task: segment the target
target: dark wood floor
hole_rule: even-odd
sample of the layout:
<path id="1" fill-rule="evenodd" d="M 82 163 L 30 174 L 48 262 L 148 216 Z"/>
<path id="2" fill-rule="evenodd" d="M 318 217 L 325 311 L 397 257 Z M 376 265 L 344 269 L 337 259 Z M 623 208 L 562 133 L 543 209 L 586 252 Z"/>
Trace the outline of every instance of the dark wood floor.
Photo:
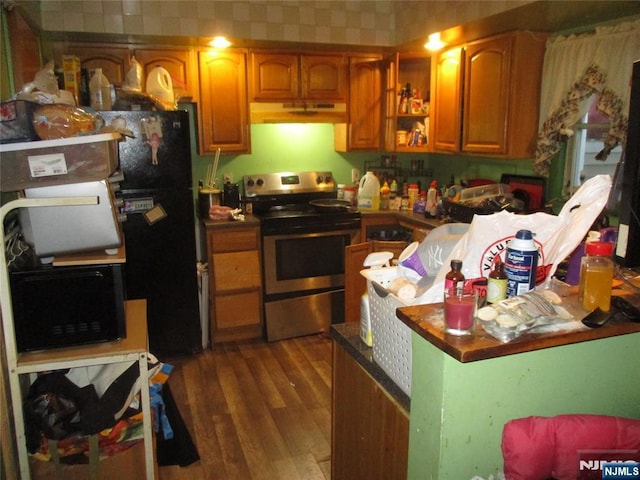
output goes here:
<path id="1" fill-rule="evenodd" d="M 328 335 L 320 334 L 276 342 L 233 343 L 215 347 L 190 358 L 163 359 L 176 367 L 170 378 L 171 390 L 200 454 L 201 460 L 187 467 L 159 467 L 159 480 L 258 479 L 280 480 L 311 479 L 330 479 L 331 429 L 331 341 Z"/>

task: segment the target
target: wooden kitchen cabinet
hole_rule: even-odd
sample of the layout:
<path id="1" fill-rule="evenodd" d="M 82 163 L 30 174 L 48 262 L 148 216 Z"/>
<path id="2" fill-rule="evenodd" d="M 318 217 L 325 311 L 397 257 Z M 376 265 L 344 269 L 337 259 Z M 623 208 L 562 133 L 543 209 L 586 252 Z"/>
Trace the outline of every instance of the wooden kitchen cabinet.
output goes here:
<path id="1" fill-rule="evenodd" d="M 230 227 L 218 228 L 207 226 L 207 249 L 209 265 L 209 309 L 211 340 L 213 344 L 226 341 L 259 338 L 263 336 L 262 294 L 260 236 L 259 226 L 249 226 L 241 225 Z"/>
<path id="2" fill-rule="evenodd" d="M 360 479 L 407 479 L 409 437 L 409 413 L 390 396 L 380 384 L 359 365 L 343 347 L 334 342 L 333 353 L 332 447 L 331 478 L 337 480 Z"/>
<path id="3" fill-rule="evenodd" d="M 427 152 L 432 151 L 428 130 L 430 111 L 429 104 L 431 88 L 431 58 L 422 54 L 396 54 L 386 59 L 384 83 L 385 89 L 384 143 L 386 151 L 407 152 Z M 408 141 L 418 125 L 422 125 L 422 129 L 426 135 L 421 144 L 417 145 L 399 144 L 396 131 L 406 131 Z M 417 93 L 415 98 L 419 103 L 408 102 L 408 112 L 402 113 L 399 108 L 399 92 L 408 85 Z"/>
<path id="4" fill-rule="evenodd" d="M 119 87 L 123 84 L 129 67 L 129 61 L 132 51 L 130 48 L 108 44 L 80 44 L 76 43 L 56 42 L 53 47 L 55 62 L 56 66 L 62 66 L 62 55 L 76 55 L 80 60 L 81 64 L 81 68 L 88 70 L 90 76 L 96 68 L 102 68 L 103 73 L 109 80 L 114 85 Z"/>
<path id="5" fill-rule="evenodd" d="M 173 88 L 176 98 L 190 98 L 196 101 L 198 92 L 197 65 L 195 58 L 195 53 L 192 49 L 161 46 L 146 46 L 142 48 L 135 48 L 135 45 L 122 46 L 113 44 L 97 44 L 56 42 L 53 47 L 56 65 L 62 65 L 62 55 L 75 55 L 80 59 L 81 67 L 87 69 L 90 75 L 95 68 L 102 68 L 103 72 L 110 82 L 117 86 L 121 86 L 125 80 L 130 67 L 131 56 L 135 56 L 142 68 L 142 88 L 145 89 L 147 76 L 150 71 L 157 66 L 165 68 L 171 76 L 173 84 Z"/>
<path id="6" fill-rule="evenodd" d="M 195 52 L 191 49 L 148 48 L 134 49 L 133 54 L 142 67 L 143 72 L 142 77 L 146 85 L 146 79 L 150 71 L 157 66 L 162 67 L 167 70 L 172 79 L 173 88 L 176 99 L 190 99 L 197 102 L 198 96 L 198 88 L 197 65 L 195 58 Z"/>
<path id="7" fill-rule="evenodd" d="M 251 54 L 251 76 L 252 80 L 251 95 L 252 101 L 260 102 L 287 101 L 293 102 L 306 101 L 346 102 L 346 57 L 341 54 L 303 54 L 279 52 L 256 51 Z"/>
<path id="8" fill-rule="evenodd" d="M 546 35 L 533 32 L 513 32 L 471 42 L 463 47 L 448 50 L 438 55 L 436 62 L 433 105 L 435 109 L 434 116 L 434 146 L 437 151 L 443 151 L 516 158 L 531 158 L 534 153 L 538 126 L 540 86 Z"/>
<path id="9" fill-rule="evenodd" d="M 441 52 L 435 59 L 433 92 L 431 105 L 432 143 L 435 151 L 458 152 L 460 147 L 461 112 L 463 60 L 462 56 L 463 48 L 454 48 Z"/>
<path id="10" fill-rule="evenodd" d="M 381 146 L 382 133 L 381 128 L 381 116 L 382 110 L 380 56 L 350 56 L 349 61 L 349 82 L 348 123 L 339 123 L 334 125 L 334 150 L 343 152 L 361 150 L 379 150 Z"/>
<path id="11" fill-rule="evenodd" d="M 224 52 L 216 51 L 200 51 L 198 55 L 200 88 L 200 104 L 198 105 L 200 154 L 213 153 L 219 148 L 224 152 L 249 152 L 250 146 L 247 93 L 246 66 L 246 53 L 242 51 L 229 51 Z"/>

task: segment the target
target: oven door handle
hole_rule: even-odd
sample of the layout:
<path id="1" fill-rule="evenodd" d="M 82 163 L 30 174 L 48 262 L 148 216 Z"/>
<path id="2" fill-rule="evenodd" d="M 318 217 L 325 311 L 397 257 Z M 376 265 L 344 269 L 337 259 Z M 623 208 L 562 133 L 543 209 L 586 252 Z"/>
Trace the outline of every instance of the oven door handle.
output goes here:
<path id="1" fill-rule="evenodd" d="M 355 234 L 359 233 L 359 229 L 346 229 L 342 230 L 334 230 L 319 232 L 297 233 L 293 232 L 284 234 L 279 233 L 277 234 L 272 234 L 263 232 L 263 237 L 268 237 L 272 240 L 276 240 L 298 238 L 317 237 L 345 235 L 349 235 L 353 238 Z"/>

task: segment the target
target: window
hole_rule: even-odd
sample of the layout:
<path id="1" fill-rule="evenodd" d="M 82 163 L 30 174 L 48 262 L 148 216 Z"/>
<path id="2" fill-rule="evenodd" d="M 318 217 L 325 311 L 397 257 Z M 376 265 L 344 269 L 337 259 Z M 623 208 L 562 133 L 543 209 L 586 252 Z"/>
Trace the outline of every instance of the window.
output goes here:
<path id="1" fill-rule="evenodd" d="M 593 96 L 589 110 L 579 122 L 573 126 L 574 134 L 569 140 L 567 147 L 567 160 L 564 184 L 566 188 L 565 194 L 569 195 L 573 192 L 588 179 L 601 174 L 609 174 L 614 180 L 617 166 L 621 158 L 622 149 L 620 145 L 613 149 L 605 161 L 596 160 L 596 155 L 604 148 L 603 139 L 609 129 L 609 118 L 596 109 L 597 97 Z"/>

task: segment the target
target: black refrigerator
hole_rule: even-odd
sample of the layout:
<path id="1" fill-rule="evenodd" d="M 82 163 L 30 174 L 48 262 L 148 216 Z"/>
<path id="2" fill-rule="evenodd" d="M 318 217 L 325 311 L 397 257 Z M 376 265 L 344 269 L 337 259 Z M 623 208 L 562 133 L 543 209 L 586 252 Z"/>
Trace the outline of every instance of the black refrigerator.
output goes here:
<path id="1" fill-rule="evenodd" d="M 123 176 L 117 196 L 122 199 L 121 211 L 127 215 L 123 224 L 126 252 L 126 290 L 128 299 L 146 298 L 147 302 L 147 316 L 150 351 L 159 356 L 190 354 L 202 351 L 196 263 L 195 221 L 190 144 L 189 116 L 187 111 L 154 112 L 146 111 L 106 111 L 99 113 L 107 125 L 115 123 L 133 132 L 134 138 L 126 137 L 119 143 L 119 162 Z"/>
<path id="2" fill-rule="evenodd" d="M 618 239 L 615 252 L 615 259 L 619 264 L 629 268 L 635 268 L 640 267 L 640 249 L 638 245 L 640 241 L 640 59 L 634 62 L 632 74 L 629 115 L 626 147 L 624 151 L 624 162 L 622 168 L 621 194 L 620 201 Z"/>

